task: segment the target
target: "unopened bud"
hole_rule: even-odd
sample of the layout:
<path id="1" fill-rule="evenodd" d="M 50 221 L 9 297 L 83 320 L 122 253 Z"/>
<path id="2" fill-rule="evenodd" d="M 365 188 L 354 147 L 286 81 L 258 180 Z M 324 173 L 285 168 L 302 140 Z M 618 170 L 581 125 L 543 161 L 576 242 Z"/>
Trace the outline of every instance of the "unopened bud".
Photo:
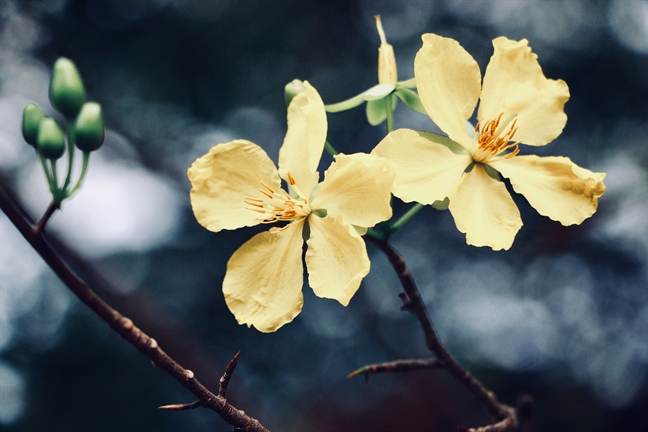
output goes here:
<path id="1" fill-rule="evenodd" d="M 377 30 L 381 40 L 381 44 L 378 50 L 378 80 L 379 84 L 395 84 L 397 81 L 397 68 L 395 56 L 393 48 L 389 43 L 387 43 L 385 35 L 379 15 L 375 16 Z"/>
<path id="2" fill-rule="evenodd" d="M 91 152 L 97 150 L 103 143 L 105 135 L 105 130 L 101 106 L 93 102 L 88 102 L 83 105 L 75 123 L 75 144 L 78 149 L 84 152 Z"/>
<path id="3" fill-rule="evenodd" d="M 38 151 L 46 158 L 53 160 L 59 159 L 63 154 L 65 150 L 65 139 L 62 130 L 56 121 L 50 117 L 46 117 L 41 121 L 38 134 L 37 145 Z"/>
<path id="4" fill-rule="evenodd" d="M 67 118 L 73 118 L 78 114 L 86 98 L 86 94 L 81 77 L 76 66 L 71 60 L 62 57 L 55 62 L 50 83 L 50 100 L 53 106 Z"/>
<path id="5" fill-rule="evenodd" d="M 23 136 L 26 142 L 35 147 L 37 144 L 39 128 L 41 122 L 44 118 L 44 116 L 37 104 L 30 103 L 23 109 L 22 128 Z"/>
<path id="6" fill-rule="evenodd" d="M 289 83 L 285 87 L 285 95 L 286 105 L 288 106 L 294 97 L 300 93 L 307 90 L 305 86 L 304 86 L 302 80 L 295 79 Z"/>

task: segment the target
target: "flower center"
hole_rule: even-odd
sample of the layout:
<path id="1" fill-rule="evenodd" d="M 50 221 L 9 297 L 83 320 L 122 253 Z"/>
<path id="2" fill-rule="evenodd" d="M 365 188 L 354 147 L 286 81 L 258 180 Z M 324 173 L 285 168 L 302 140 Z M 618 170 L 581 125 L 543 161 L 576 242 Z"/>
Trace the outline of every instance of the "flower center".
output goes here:
<path id="1" fill-rule="evenodd" d="M 496 156 L 503 156 L 508 159 L 513 157 L 519 153 L 519 141 L 509 144 L 512 140 L 516 132 L 517 113 L 513 113 L 502 121 L 503 112 L 495 119 L 486 121 L 482 126 L 480 120 L 475 128 L 475 137 L 478 145 L 477 150 L 473 152 L 473 158 L 475 162 L 486 163 Z M 510 149 L 512 150 L 504 155 L 503 153 Z"/>
<path id="2" fill-rule="evenodd" d="M 301 192 L 296 188 L 294 179 L 288 172 L 288 182 L 292 188 L 296 191 L 299 196 L 294 198 L 287 194 L 274 191 L 273 189 L 263 182 L 261 182 L 262 187 L 258 190 L 265 198 L 246 197 L 244 201 L 249 207 L 246 209 L 262 214 L 258 219 L 262 224 L 269 224 L 284 221 L 291 221 L 305 219 L 311 212 L 307 199 L 303 198 Z"/>

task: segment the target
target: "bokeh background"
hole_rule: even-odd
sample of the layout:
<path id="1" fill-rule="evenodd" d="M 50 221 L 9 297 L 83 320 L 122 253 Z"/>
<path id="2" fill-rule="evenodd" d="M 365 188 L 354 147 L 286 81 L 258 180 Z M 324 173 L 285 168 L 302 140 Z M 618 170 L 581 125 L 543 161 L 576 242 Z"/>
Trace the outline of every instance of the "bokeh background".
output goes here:
<path id="1" fill-rule="evenodd" d="M 457 39 L 484 68 L 492 52 L 493 37 L 527 38 L 548 77 L 565 79 L 571 91 L 565 132 L 548 147 L 523 151 L 566 156 L 590 170 L 607 172 L 607 190 L 595 215 L 580 226 L 566 227 L 538 215 L 521 196 L 515 196 L 525 224 L 508 253 L 467 246 L 448 213 L 426 208 L 392 239 L 410 266 L 443 340 L 458 359 L 508 404 L 524 391 L 535 396 L 537 431 L 648 431 L 648 0 L 493 1 L 159 0 L 0 0 L 0 173 L 36 220 L 50 202 L 42 172 L 20 134 L 21 109 L 32 100 L 52 115 L 46 92 L 52 64 L 61 55 L 75 60 L 83 76 L 90 100 L 102 103 L 108 128 L 105 146 L 91 158 L 89 175 L 83 189 L 54 216 L 47 230 L 60 253 L 102 296 L 160 342 L 161 346 L 214 390 L 228 360 L 240 349 L 242 358 L 229 388 L 230 401 L 276 431 L 451 431 L 457 423 L 477 427 L 489 419 L 467 391 L 442 372 L 432 371 L 345 380 L 345 375 L 363 364 L 428 355 L 415 317 L 399 310 L 399 283 L 384 257 L 371 245 L 372 270 L 348 308 L 314 296 L 306 286 L 304 310 L 293 322 L 271 335 L 238 326 L 225 305 L 220 288 L 228 257 L 260 228 L 211 234 L 196 223 L 189 204 L 186 171 L 192 161 L 217 143 L 243 137 L 262 145 L 275 160 L 286 130 L 283 86 L 294 78 L 309 79 L 327 103 L 342 101 L 376 84 L 377 38 L 373 16 L 381 13 L 388 40 L 394 45 L 401 79 L 411 78 L 421 33 L 434 32 Z M 0 430 L 14 431 L 232 431 L 211 411 L 160 412 L 158 405 L 193 401 L 192 395 L 118 337 L 66 290 L 2 214 L 0 218 Z M 360 109 L 329 116 L 329 140 L 342 152 L 369 151 L 384 135 L 384 126 L 370 127 Z M 398 106 L 395 126 L 436 130 L 430 119 Z M 397 202 L 397 215 L 408 208 Z"/>

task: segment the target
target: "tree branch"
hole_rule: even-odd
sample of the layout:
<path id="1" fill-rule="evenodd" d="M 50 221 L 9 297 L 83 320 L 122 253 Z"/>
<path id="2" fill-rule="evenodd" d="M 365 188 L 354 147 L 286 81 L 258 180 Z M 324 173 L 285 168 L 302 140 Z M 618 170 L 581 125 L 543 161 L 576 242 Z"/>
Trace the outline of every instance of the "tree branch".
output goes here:
<path id="1" fill-rule="evenodd" d="M 400 296 L 403 301 L 402 309 L 408 310 L 417 317 L 424 333 L 427 348 L 434 353 L 442 365 L 441 367 L 446 370 L 468 389 L 479 402 L 483 403 L 489 414 L 498 422 L 510 420 L 517 426 L 517 412 L 512 408 L 499 402 L 493 392 L 487 389 L 467 371 L 461 367 L 442 344 L 436 332 L 414 279 L 406 265 L 403 257 L 386 240 L 382 240 L 369 236 L 364 237 L 377 246 L 380 250 L 384 252 L 395 271 L 403 288 L 405 294 Z M 503 431 L 512 429 L 500 429 Z"/>
<path id="2" fill-rule="evenodd" d="M 133 324 L 132 320 L 123 316 L 117 311 L 109 306 L 100 298 L 79 278 L 69 268 L 49 245 L 41 234 L 41 230 L 32 227 L 24 210 L 7 189 L 2 179 L 0 179 L 0 207 L 10 220 L 29 243 L 67 287 L 88 307 L 124 339 L 149 358 L 154 365 L 165 371 L 197 397 L 203 406 L 216 412 L 225 422 L 250 432 L 269 432 L 255 419 L 248 416 L 242 411 L 229 404 L 224 397 L 212 393 L 195 378 L 193 372 L 182 367 L 159 347 L 157 341 L 146 334 Z"/>
<path id="3" fill-rule="evenodd" d="M 347 379 L 363 374 L 367 376 L 371 374 L 384 373 L 407 372 L 430 369 L 437 369 L 445 367 L 439 359 L 434 358 L 432 359 L 405 359 L 363 366 L 347 375 Z"/>

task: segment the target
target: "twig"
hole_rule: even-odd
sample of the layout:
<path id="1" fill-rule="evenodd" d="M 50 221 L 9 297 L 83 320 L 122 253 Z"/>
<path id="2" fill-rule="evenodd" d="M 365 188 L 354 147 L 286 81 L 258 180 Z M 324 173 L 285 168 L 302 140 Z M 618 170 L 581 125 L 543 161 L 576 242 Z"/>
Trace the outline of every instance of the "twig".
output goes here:
<path id="1" fill-rule="evenodd" d="M 370 236 L 364 237 L 373 243 L 384 252 L 394 269 L 405 292 L 405 296 L 401 295 L 403 302 L 402 309 L 408 310 L 417 317 L 424 332 L 426 345 L 429 350 L 435 354 L 445 369 L 467 388 L 478 401 L 482 402 L 490 415 L 498 422 L 511 418 L 517 425 L 516 412 L 513 408 L 499 402 L 494 394 L 486 388 L 467 371 L 461 367 L 442 344 L 438 337 L 416 284 L 403 258 L 387 241 L 374 238 Z"/>
<path id="2" fill-rule="evenodd" d="M 432 359 L 408 359 L 398 360 L 376 364 L 366 365 L 352 372 L 346 377 L 348 379 L 363 374 L 367 375 L 381 373 L 407 372 L 430 369 L 436 369 L 443 368 L 444 364 L 438 359 L 434 358 Z"/>
<path id="3" fill-rule="evenodd" d="M 52 201 L 46 210 L 44 214 L 38 222 L 33 229 L 35 235 L 41 235 L 42 231 L 44 230 L 45 226 L 55 211 L 60 209 L 61 203 L 56 201 Z"/>
<path id="4" fill-rule="evenodd" d="M 196 379 L 193 372 L 181 366 L 161 349 L 156 341 L 136 327 L 130 319 L 123 316 L 117 311 L 109 306 L 90 289 L 82 280 L 78 278 L 49 245 L 44 238 L 33 230 L 24 210 L 5 187 L 4 182 L 0 178 L 0 207 L 23 236 L 69 289 L 87 306 L 117 333 L 150 359 L 156 366 L 165 371 L 195 395 L 204 406 L 218 413 L 220 417 L 228 423 L 250 432 L 265 432 L 269 431 L 255 419 L 250 417 L 227 402 L 223 397 L 213 394 Z"/>
<path id="5" fill-rule="evenodd" d="M 219 395 L 224 398 L 226 398 L 226 394 L 228 385 L 233 373 L 237 366 L 240 355 L 240 351 L 238 351 L 232 359 L 227 366 L 225 371 L 219 382 Z"/>

